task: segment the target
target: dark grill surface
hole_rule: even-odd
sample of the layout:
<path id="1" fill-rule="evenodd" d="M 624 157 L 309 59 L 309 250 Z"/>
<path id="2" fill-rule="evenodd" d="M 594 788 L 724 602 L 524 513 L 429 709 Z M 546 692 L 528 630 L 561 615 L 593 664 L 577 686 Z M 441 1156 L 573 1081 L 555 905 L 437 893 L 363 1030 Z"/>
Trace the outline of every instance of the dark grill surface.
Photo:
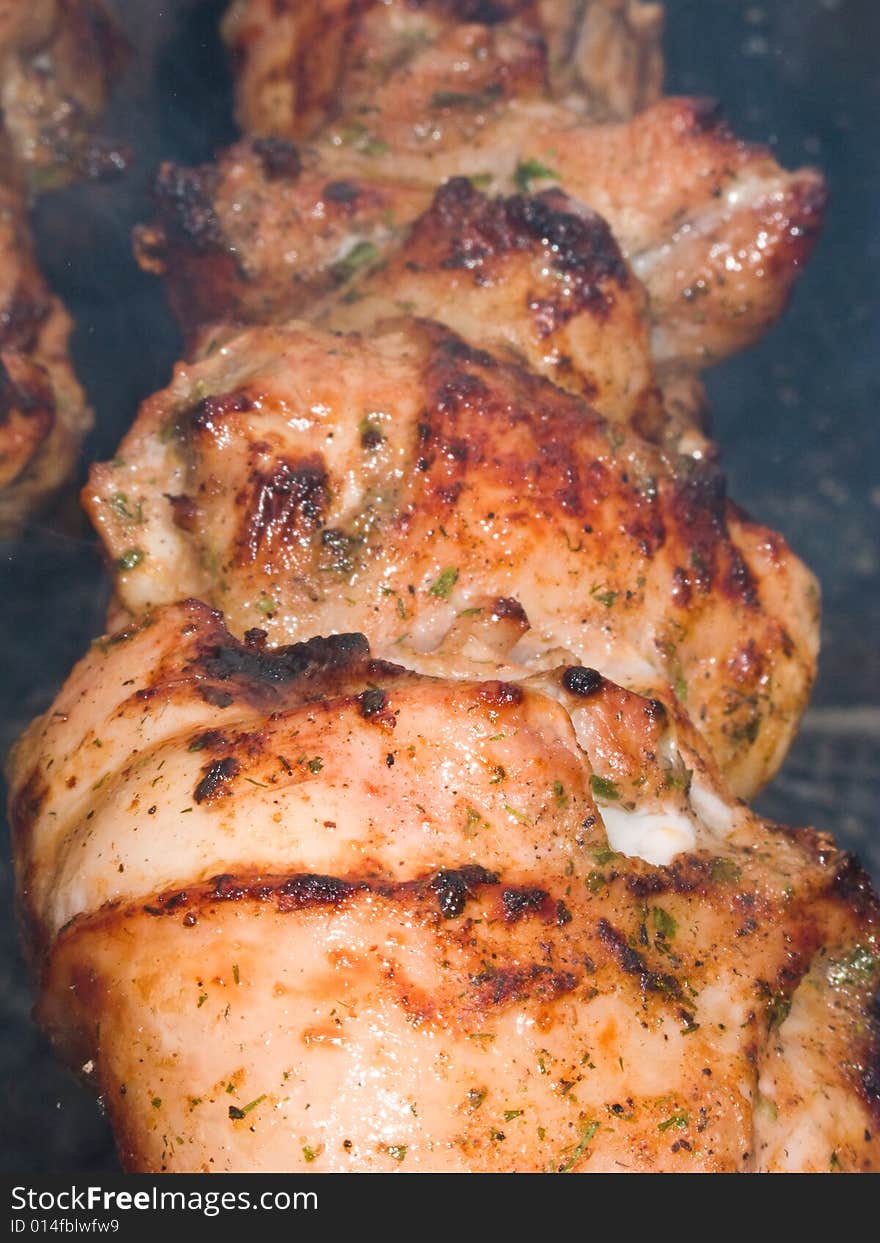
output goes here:
<path id="1" fill-rule="evenodd" d="M 757 348 L 717 369 L 708 381 L 732 495 L 759 519 L 782 531 L 820 577 L 826 601 L 821 672 L 812 707 L 782 774 L 760 800 L 761 809 L 778 820 L 829 828 L 880 877 L 880 648 L 880 484 L 877 412 L 880 407 L 880 210 L 880 61 L 880 8 L 874 0 L 667 1 L 670 92 L 718 96 L 739 133 L 774 143 L 784 164 L 819 163 L 831 181 L 832 203 L 827 230 L 785 320 Z M 139 273 L 130 256 L 129 229 L 147 214 L 147 189 L 159 158 L 199 161 L 232 138 L 229 86 L 215 25 L 224 5 L 213 0 L 115 0 L 136 53 L 103 129 L 131 146 L 137 161 L 128 176 L 111 184 L 76 187 L 41 200 L 36 221 L 43 269 L 76 318 L 74 357 L 98 416 L 87 458 L 111 456 L 140 399 L 164 383 L 180 346 L 157 283 Z M 57 513 L 2 552 L 3 710 L 0 714 L 0 746 L 4 752 L 27 722 L 47 706 L 70 667 L 102 626 L 106 587 L 94 541 L 70 500 Z M 111 1137 L 93 1098 L 61 1069 L 29 1018 L 30 991 L 14 928 L 7 844 L 0 859 L 5 902 L 0 945 L 0 1050 L 4 1079 L 4 1125 L 0 1131 L 0 1171 L 18 1173 L 115 1171 Z"/>

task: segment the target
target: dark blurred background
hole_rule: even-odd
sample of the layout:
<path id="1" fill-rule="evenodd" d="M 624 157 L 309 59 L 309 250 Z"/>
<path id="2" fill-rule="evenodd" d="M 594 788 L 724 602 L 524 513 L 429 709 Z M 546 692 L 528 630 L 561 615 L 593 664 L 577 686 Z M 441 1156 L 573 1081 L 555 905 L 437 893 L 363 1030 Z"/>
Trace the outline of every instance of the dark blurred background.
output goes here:
<path id="1" fill-rule="evenodd" d="M 775 819 L 829 828 L 880 877 L 880 833 L 875 810 L 880 799 L 880 445 L 880 299 L 880 7 L 875 0 L 667 0 L 668 91 L 718 97 L 739 134 L 772 144 L 783 164 L 820 164 L 831 184 L 832 203 L 826 231 L 787 316 L 758 347 L 712 372 L 708 385 L 733 496 L 758 519 L 782 531 L 821 579 L 825 600 L 821 670 L 813 701 L 789 760 L 759 806 Z M 230 87 L 216 28 L 224 0 L 116 0 L 114 7 L 135 51 L 103 129 L 129 145 L 135 156 L 129 174 L 112 183 L 74 187 L 42 199 L 35 216 L 43 270 L 75 316 L 74 358 L 97 415 L 84 460 L 111 456 L 142 398 L 165 383 L 180 345 L 157 283 L 140 274 L 130 255 L 129 229 L 146 214 L 150 181 L 160 158 L 198 162 L 232 139 Z M 94 541 L 72 499 L 62 512 L 28 532 L 17 545 L 0 545 L 3 667 L 0 748 L 3 754 L 27 722 L 48 705 L 71 666 L 102 627 L 107 591 Z M 92 1096 L 59 1067 L 29 1018 L 31 995 L 14 928 L 8 844 L 0 852 L 3 914 L 0 924 L 0 1051 L 5 1089 L 0 1171 L 9 1173 L 94 1172 L 117 1170 L 108 1129 Z"/>

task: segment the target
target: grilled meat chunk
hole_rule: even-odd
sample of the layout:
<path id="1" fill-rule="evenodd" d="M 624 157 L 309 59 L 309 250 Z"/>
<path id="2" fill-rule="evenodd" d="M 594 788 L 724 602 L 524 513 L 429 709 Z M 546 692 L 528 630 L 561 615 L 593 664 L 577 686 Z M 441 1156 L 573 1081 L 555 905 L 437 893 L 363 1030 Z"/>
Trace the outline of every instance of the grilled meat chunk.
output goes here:
<path id="1" fill-rule="evenodd" d="M 0 538 L 14 535 L 23 521 L 42 506 L 71 473 L 82 439 L 91 425 L 92 416 L 73 371 L 68 351 L 71 321 L 58 299 L 50 294 L 36 266 L 24 206 L 18 191 L 0 185 Z"/>
<path id="2" fill-rule="evenodd" d="M 768 151 L 736 140 L 706 101 L 666 98 L 626 123 L 591 125 L 560 104 L 492 96 L 473 106 L 434 95 L 426 106 L 422 129 L 393 105 L 388 119 L 378 110 L 363 122 L 330 126 L 308 147 L 296 147 L 284 138 L 248 139 L 225 152 L 216 164 L 188 170 L 165 165 L 157 182 L 158 220 L 136 232 L 136 247 L 142 266 L 166 277 L 174 310 L 190 335 L 216 320 L 263 323 L 310 312 L 314 301 L 356 278 L 367 258 L 389 258 L 446 179 L 466 176 L 489 194 L 536 193 L 557 184 L 568 196 L 603 216 L 623 254 L 645 287 L 653 353 L 661 369 L 701 368 L 749 345 L 777 318 L 817 235 L 825 203 L 825 183 L 815 170 L 784 173 Z"/>
<path id="3" fill-rule="evenodd" d="M 717 463 L 663 452 L 542 378 L 472 347 L 438 324 L 405 318 L 376 338 L 334 334 L 303 324 L 252 330 L 220 344 L 197 364 L 179 366 L 171 387 L 147 401 L 113 463 L 93 467 L 84 500 L 115 568 L 118 599 L 132 614 L 194 594 L 223 608 L 235 633 L 264 625 L 275 644 L 353 628 L 366 633 L 377 655 L 453 676 L 490 676 L 499 663 L 520 673 L 568 660 L 595 665 L 627 686 L 668 699 L 674 686 L 739 794 L 753 793 L 776 771 L 807 698 L 815 666 L 817 593 L 813 579 L 780 538 L 747 520 L 727 502 Z M 515 598 L 526 614 L 528 633 L 494 656 L 461 640 L 460 627 L 497 598 Z"/>
<path id="4" fill-rule="evenodd" d="M 623 118 L 658 98 L 663 76 L 661 5 L 633 0 L 492 0 L 381 0 L 235 0 L 224 19 L 224 32 L 237 73 L 237 116 L 242 129 L 251 133 L 308 136 L 333 116 L 368 112 L 393 79 L 403 107 L 425 97 L 425 92 L 460 91 L 463 78 L 472 93 L 481 66 L 492 57 L 484 52 L 477 67 L 462 61 L 462 47 L 477 37 L 483 46 L 516 38 L 541 48 L 540 81 L 596 119 Z M 549 54 L 544 68 L 543 45 Z"/>
<path id="5" fill-rule="evenodd" d="M 857 868 L 818 834 L 767 825 L 724 792 L 685 717 L 615 686 L 590 667 L 563 665 L 524 682 L 431 679 L 375 659 L 356 634 L 271 649 L 259 630 L 238 643 L 208 607 L 190 600 L 98 642 L 75 670 L 50 712 L 32 726 L 13 759 L 12 806 L 20 891 L 42 980 L 38 1015 L 52 1037 L 102 1092 L 128 1169 L 153 1171 L 406 1170 L 497 1171 L 876 1169 L 880 1158 L 876 1074 L 877 902 Z"/>
<path id="6" fill-rule="evenodd" d="M 0 5 L 0 114 L 2 118 L 4 179 L 10 180 L 10 165 L 16 178 L 23 174 L 30 188 L 37 191 L 61 183 L 74 175 L 102 173 L 118 159 L 109 147 L 91 137 L 91 126 L 103 108 L 109 87 L 124 60 L 125 45 L 101 0 L 5 0 Z"/>

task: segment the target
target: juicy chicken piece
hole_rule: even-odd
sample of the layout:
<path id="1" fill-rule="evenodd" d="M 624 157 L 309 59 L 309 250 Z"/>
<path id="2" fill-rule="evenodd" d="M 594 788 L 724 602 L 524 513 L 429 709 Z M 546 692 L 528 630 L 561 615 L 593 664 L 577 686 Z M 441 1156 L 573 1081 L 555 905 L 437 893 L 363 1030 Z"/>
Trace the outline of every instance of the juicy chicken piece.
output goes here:
<path id="1" fill-rule="evenodd" d="M 263 323 L 310 312 L 315 300 L 347 284 L 369 258 L 389 257 L 445 179 L 465 176 L 490 193 L 545 190 L 553 183 L 606 219 L 619 247 L 647 291 L 652 350 L 660 368 L 700 368 L 752 343 L 781 312 L 795 278 L 812 248 L 824 210 L 825 184 L 816 171 L 783 172 L 769 152 L 735 139 L 706 102 L 667 98 L 626 123 L 591 125 L 563 105 L 485 91 L 476 104 L 456 103 L 452 94 L 431 97 L 419 122 L 402 121 L 397 101 L 386 117 L 380 98 L 366 121 L 329 128 L 312 147 L 298 148 L 278 136 L 248 140 L 229 149 L 217 163 L 190 170 L 164 165 L 157 184 L 158 222 L 137 230 L 136 247 L 142 267 L 165 275 L 174 311 L 190 335 L 216 320 Z"/>
<path id="2" fill-rule="evenodd" d="M 222 26 L 237 72 L 237 116 L 241 128 L 250 133 L 308 136 L 331 117 L 368 111 L 391 77 L 420 83 L 423 90 L 429 66 L 431 86 L 438 91 L 456 88 L 464 72 L 455 42 L 463 23 L 471 25 L 489 39 L 500 22 L 500 38 L 506 38 L 512 22 L 518 37 L 542 38 L 548 50 L 547 77 L 555 95 L 564 96 L 595 118 L 627 117 L 658 98 L 663 84 L 662 6 L 637 0 L 499 0 L 490 4 L 480 0 L 357 0 L 234 0 Z"/>
<path id="3" fill-rule="evenodd" d="M 4 166 L 11 162 L 35 190 L 58 184 L 72 175 L 101 173 L 120 158 L 89 133 L 90 127 L 103 108 L 110 85 L 124 58 L 124 43 L 100 0 L 0 0 L 0 106 L 5 140 Z"/>
<path id="4" fill-rule="evenodd" d="M 259 630 L 238 643 L 206 605 L 191 601 L 161 609 L 139 626 L 100 640 L 74 671 L 51 710 L 30 728 L 12 762 L 12 815 L 20 894 L 42 983 L 38 1016 L 55 1041 L 102 1093 L 126 1168 L 144 1171 L 687 1171 L 877 1169 L 880 1164 L 880 1038 L 874 1001 L 879 967 L 877 902 L 859 868 L 821 835 L 766 824 L 724 793 L 684 717 L 618 687 L 589 667 L 561 666 L 523 683 L 432 679 L 374 659 L 357 634 L 269 650 Z"/>
<path id="5" fill-rule="evenodd" d="M 218 346 L 199 363 L 178 366 L 171 386 L 146 402 L 113 462 L 94 467 L 84 500 L 115 568 L 118 600 L 132 614 L 193 594 L 223 608 L 235 633 L 264 625 L 274 644 L 355 628 L 366 633 L 377 655 L 450 676 L 516 676 L 567 661 L 595 665 L 625 685 L 671 701 L 673 685 L 739 794 L 758 790 L 780 763 L 812 684 L 817 642 L 817 593 L 813 579 L 780 538 L 750 522 L 726 502 L 718 465 L 661 451 L 540 377 L 471 347 L 437 323 L 407 319 L 375 338 L 335 335 L 305 324 L 251 330 Z M 469 631 L 493 614 L 498 598 L 514 598 L 524 612 L 518 631 L 493 652 Z"/>
<path id="6" fill-rule="evenodd" d="M 72 368 L 67 346 L 72 324 L 60 301 L 49 293 L 36 265 L 23 203 L 17 191 L 0 186 L 0 538 L 10 537 L 30 514 L 38 510 L 71 472 L 82 440 L 92 423 L 91 414 Z"/>
<path id="7" fill-rule="evenodd" d="M 24 521 L 40 509 L 70 475 L 92 417 L 73 371 L 68 349 L 71 322 L 62 304 L 50 294 L 37 268 L 26 210 L 26 194 L 60 184 L 78 173 L 97 175 L 116 165 L 121 156 L 90 136 L 89 127 L 104 104 L 107 88 L 120 62 L 123 47 L 99 0 L 0 0 L 0 538 L 13 537 Z"/>
<path id="8" fill-rule="evenodd" d="M 411 314 L 445 323 L 471 344 L 505 355 L 586 399 L 609 420 L 627 422 L 649 439 L 673 441 L 680 425 L 664 408 L 652 359 L 643 285 L 631 273 L 605 221 L 556 191 L 489 200 L 466 179 L 451 179 L 437 193 L 431 208 L 416 223 L 404 244 L 383 262 L 371 267 L 341 298 L 336 292 L 312 309 L 310 319 L 339 330 L 371 332 L 381 321 Z M 694 442 L 691 417 L 682 430 Z"/>

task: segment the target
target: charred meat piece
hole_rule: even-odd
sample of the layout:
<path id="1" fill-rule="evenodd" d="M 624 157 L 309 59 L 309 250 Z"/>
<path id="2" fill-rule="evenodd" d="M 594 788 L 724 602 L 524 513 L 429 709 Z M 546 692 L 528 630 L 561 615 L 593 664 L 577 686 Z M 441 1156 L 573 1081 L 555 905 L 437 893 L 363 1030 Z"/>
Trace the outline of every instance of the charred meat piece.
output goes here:
<path id="1" fill-rule="evenodd" d="M 421 92 L 461 94 L 463 78 L 466 92 L 493 84 L 491 76 L 479 84 L 473 73 L 481 68 L 462 61 L 462 41 L 522 40 L 547 51 L 547 61 L 532 59 L 539 68 L 538 82 L 597 119 L 624 118 L 656 100 L 662 87 L 662 6 L 637 0 L 463 0 L 367 0 L 235 0 L 224 19 L 224 33 L 237 74 L 237 118 L 242 129 L 251 133 L 308 136 L 335 115 L 365 113 L 374 108 L 376 93 L 403 82 L 402 106 L 411 101 L 411 82 Z M 496 86 L 510 89 L 508 72 Z"/>
<path id="2" fill-rule="evenodd" d="M 877 902 L 859 869 L 819 834 L 768 825 L 724 793 L 687 723 L 582 666 L 561 666 L 528 684 L 429 678 L 374 659 L 362 637 L 348 634 L 272 650 L 258 631 L 240 644 L 207 606 L 187 601 L 97 643 L 19 746 L 13 763 L 12 806 L 19 885 L 42 982 L 37 1015 L 62 1052 L 93 1080 L 113 1121 L 125 1167 L 142 1171 L 612 1171 L 876 1170 L 880 1157 L 876 1074 Z"/>
<path id="3" fill-rule="evenodd" d="M 330 125 L 308 147 L 296 147 L 288 138 L 248 139 L 226 151 L 216 164 L 188 170 L 165 165 L 158 178 L 158 220 L 137 230 L 136 248 L 143 267 L 165 276 L 174 310 L 191 336 L 216 320 L 263 323 L 311 312 L 314 301 L 355 279 L 367 263 L 391 257 L 445 180 L 464 176 L 487 195 L 538 194 L 556 186 L 607 223 L 622 254 L 646 289 L 652 352 L 661 370 L 700 369 L 750 344 L 777 318 L 817 236 L 825 204 L 825 182 L 816 170 L 783 171 L 768 150 L 737 140 L 706 101 L 666 98 L 627 122 L 596 125 L 558 103 L 491 95 L 472 105 L 434 94 L 424 105 L 422 129 L 394 104 L 385 117 L 380 99 L 363 121 Z"/>
<path id="4" fill-rule="evenodd" d="M 93 419 L 72 368 L 68 350 L 71 322 L 60 302 L 48 291 L 36 265 L 24 205 L 18 191 L 0 186 L 0 537 L 13 536 L 24 521 L 40 509 L 72 472 L 82 440 Z"/>
<path id="5" fill-rule="evenodd" d="M 299 323 L 220 338 L 199 363 L 179 366 L 171 386 L 146 402 L 113 463 L 94 467 L 84 500 L 115 568 L 117 597 L 131 615 L 194 594 L 223 608 L 235 634 L 262 625 L 278 645 L 332 631 L 361 630 L 379 656 L 453 676 L 488 676 L 499 663 L 521 674 L 565 659 L 597 666 L 627 686 L 685 704 L 740 794 L 758 790 L 780 764 L 812 685 L 817 643 L 817 591 L 812 577 L 779 537 L 749 521 L 726 500 L 723 477 L 713 460 L 670 455 L 522 366 L 475 349 L 437 323 L 404 318 L 378 336 L 340 335 Z M 499 656 L 460 647 L 453 631 L 498 598 L 515 598 L 524 610 L 531 631 Z"/>

